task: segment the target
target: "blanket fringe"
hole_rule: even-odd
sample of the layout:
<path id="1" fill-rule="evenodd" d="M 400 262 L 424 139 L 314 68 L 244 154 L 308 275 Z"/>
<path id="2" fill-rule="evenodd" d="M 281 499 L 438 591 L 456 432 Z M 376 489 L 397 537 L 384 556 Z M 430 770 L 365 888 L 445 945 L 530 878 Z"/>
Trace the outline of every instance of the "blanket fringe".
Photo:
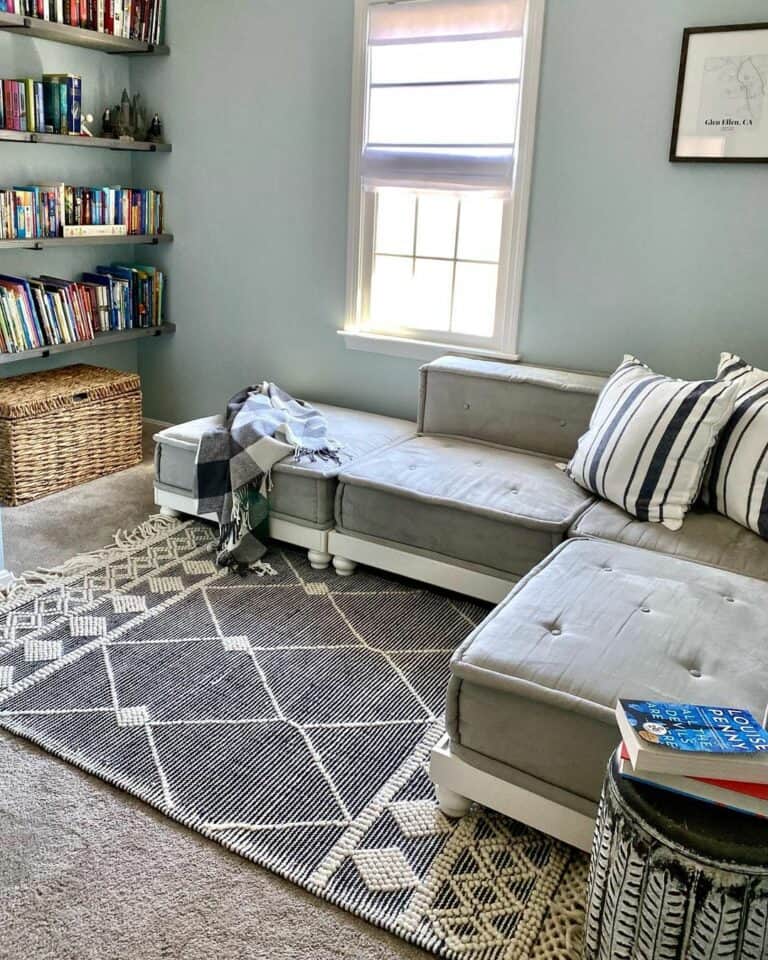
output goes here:
<path id="1" fill-rule="evenodd" d="M 0 614 L 7 612 L 11 605 L 21 600 L 26 601 L 32 598 L 35 593 L 56 582 L 83 574 L 95 566 L 112 562 L 123 558 L 128 552 L 141 547 L 160 535 L 184 526 L 188 522 L 156 514 L 133 530 L 120 530 L 115 533 L 112 545 L 77 556 L 54 568 L 41 567 L 24 573 L 15 579 L 8 588 L 0 591 Z"/>

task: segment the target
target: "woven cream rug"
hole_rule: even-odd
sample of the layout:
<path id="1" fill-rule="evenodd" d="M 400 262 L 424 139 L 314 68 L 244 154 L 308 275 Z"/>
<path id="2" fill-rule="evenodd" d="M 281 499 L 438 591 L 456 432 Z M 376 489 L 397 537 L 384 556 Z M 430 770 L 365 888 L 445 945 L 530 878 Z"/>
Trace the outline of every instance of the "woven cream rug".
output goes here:
<path id="1" fill-rule="evenodd" d="M 333 903 L 445 958 L 578 960 L 587 859 L 569 847 L 478 807 L 458 822 L 440 814 L 427 773 L 429 751 L 444 732 L 441 718 L 450 654 L 488 611 L 483 605 L 364 569 L 349 579 L 311 569 L 303 553 L 274 544 L 267 558 L 273 574 L 242 579 L 215 568 L 213 530 L 209 525 L 153 519 L 132 534 L 117 537 L 115 547 L 25 579 L 0 606 L 0 726 L 153 805 L 163 813 Z"/>

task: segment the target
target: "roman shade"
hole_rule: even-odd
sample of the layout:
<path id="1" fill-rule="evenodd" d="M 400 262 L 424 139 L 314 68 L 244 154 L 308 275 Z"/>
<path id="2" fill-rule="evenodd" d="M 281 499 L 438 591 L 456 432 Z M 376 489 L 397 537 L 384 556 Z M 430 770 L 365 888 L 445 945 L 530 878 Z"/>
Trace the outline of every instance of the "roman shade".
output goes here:
<path id="1" fill-rule="evenodd" d="M 382 44 L 437 41 L 449 39 L 485 39 L 492 37 L 522 35 L 525 11 L 525 0 L 409 0 L 402 2 L 377 4 L 371 7 L 369 23 L 369 44 Z"/>
<path id="2" fill-rule="evenodd" d="M 475 190 L 507 197 L 512 191 L 520 79 L 522 67 L 522 39 L 526 5 L 524 0 L 411 0 L 373 5 L 369 12 L 367 43 L 368 71 L 367 118 L 361 165 L 363 188 L 370 191 L 389 187 L 462 191 Z"/>

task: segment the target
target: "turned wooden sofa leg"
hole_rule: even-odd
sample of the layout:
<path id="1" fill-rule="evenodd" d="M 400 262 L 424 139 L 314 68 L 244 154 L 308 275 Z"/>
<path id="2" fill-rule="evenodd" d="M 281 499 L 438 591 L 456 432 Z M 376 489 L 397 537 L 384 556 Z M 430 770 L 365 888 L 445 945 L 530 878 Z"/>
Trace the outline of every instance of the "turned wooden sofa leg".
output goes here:
<path id="1" fill-rule="evenodd" d="M 471 801 L 467 798 L 446 787 L 436 784 L 436 790 L 439 809 L 447 816 L 453 818 L 460 818 L 464 816 L 469 812 L 471 805 Z"/>
<path id="2" fill-rule="evenodd" d="M 308 559 L 310 564 L 313 569 L 318 571 L 327 569 L 330 566 L 332 558 L 331 554 L 321 551 L 309 549 L 308 554 Z"/>
<path id="3" fill-rule="evenodd" d="M 333 565 L 338 575 L 342 577 L 349 577 L 353 575 L 358 563 L 336 555 L 333 559 Z"/>

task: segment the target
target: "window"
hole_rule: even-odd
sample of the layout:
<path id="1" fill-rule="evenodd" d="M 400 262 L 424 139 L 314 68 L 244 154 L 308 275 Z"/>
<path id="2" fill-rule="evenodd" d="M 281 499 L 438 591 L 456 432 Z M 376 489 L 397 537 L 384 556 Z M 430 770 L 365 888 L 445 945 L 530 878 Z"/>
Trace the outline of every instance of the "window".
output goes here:
<path id="1" fill-rule="evenodd" d="M 470 352 L 511 355 L 515 352 L 544 0 L 357 0 L 357 58 L 353 113 L 350 214 L 348 345 L 389 352 L 428 355 L 447 346 Z"/>

